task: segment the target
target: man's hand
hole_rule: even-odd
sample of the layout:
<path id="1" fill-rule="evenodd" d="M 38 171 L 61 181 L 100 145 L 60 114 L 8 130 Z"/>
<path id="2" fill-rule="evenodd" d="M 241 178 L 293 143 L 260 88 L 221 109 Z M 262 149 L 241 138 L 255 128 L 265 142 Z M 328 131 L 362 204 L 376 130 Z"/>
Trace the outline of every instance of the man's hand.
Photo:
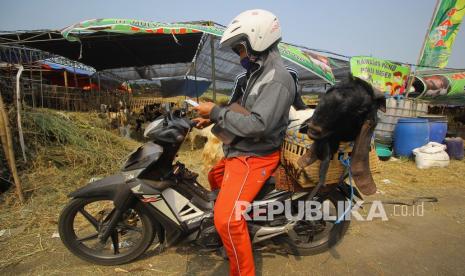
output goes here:
<path id="1" fill-rule="evenodd" d="M 214 103 L 210 102 L 206 102 L 199 104 L 199 106 L 193 108 L 193 110 L 196 110 L 201 117 L 204 118 L 209 118 L 209 116 L 212 110 L 215 105 Z"/>
<path id="2" fill-rule="evenodd" d="M 199 117 L 192 119 L 192 121 L 197 123 L 195 127 L 201 129 L 211 124 L 211 123 L 210 119 L 206 119 Z"/>

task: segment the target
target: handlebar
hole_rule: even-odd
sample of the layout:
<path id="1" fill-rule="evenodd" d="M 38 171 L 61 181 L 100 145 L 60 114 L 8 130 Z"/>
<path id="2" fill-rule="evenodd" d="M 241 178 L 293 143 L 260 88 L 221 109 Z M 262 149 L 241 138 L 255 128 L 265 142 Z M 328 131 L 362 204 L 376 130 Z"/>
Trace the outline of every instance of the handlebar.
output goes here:
<path id="1" fill-rule="evenodd" d="M 188 114 L 188 110 L 187 106 L 184 108 L 182 108 L 177 111 L 181 111 L 177 114 L 176 115 L 176 110 L 173 110 L 168 107 L 166 107 L 162 110 L 164 111 L 162 115 L 166 124 L 170 121 L 171 121 L 177 118 L 177 119 L 181 119 L 185 121 L 189 126 L 191 128 L 195 127 L 198 123 L 193 121 L 186 115 Z"/>

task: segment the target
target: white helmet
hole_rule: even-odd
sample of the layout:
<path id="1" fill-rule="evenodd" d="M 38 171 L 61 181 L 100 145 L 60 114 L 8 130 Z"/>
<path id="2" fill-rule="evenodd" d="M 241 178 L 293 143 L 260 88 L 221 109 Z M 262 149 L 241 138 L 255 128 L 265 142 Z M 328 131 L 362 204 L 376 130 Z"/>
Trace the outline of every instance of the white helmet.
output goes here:
<path id="1" fill-rule="evenodd" d="M 220 47 L 235 46 L 237 43 L 245 40 L 253 52 L 262 52 L 266 50 L 275 43 L 281 39 L 281 29 L 279 21 L 275 15 L 268 11 L 259 9 L 249 10 L 243 12 L 233 19 L 224 32 L 220 42 Z"/>

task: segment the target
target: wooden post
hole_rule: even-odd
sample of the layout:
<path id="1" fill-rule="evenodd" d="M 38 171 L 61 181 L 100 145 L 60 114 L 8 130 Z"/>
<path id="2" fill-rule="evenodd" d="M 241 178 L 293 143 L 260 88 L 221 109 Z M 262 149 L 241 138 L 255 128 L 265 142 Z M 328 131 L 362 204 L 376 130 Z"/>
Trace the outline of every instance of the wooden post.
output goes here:
<path id="1" fill-rule="evenodd" d="M 36 106 L 35 100 L 35 96 L 33 84 L 33 77 L 32 64 L 29 64 L 30 68 L 30 85 L 31 93 L 32 103 L 32 107 L 35 108 Z"/>
<path id="2" fill-rule="evenodd" d="M 75 97 L 77 96 L 75 95 L 74 94 L 71 98 L 73 109 L 73 111 L 79 111 L 77 107 L 80 103 L 82 95 L 79 95 L 78 101 Z M 74 84 L 75 92 L 78 87 L 78 82 L 77 78 L 76 67 L 75 68 L 76 63 L 74 61 L 73 64 L 73 68 Z"/>
<path id="3" fill-rule="evenodd" d="M 100 72 L 96 72 L 97 78 L 98 93 L 99 97 L 97 104 L 97 109 L 99 108 L 102 103 L 102 96 L 101 89 L 101 85 L 99 73 Z"/>
<path id="4" fill-rule="evenodd" d="M 89 107 L 91 103 L 95 101 L 95 100 L 92 94 L 91 93 L 90 89 L 88 91 L 86 90 L 85 98 L 86 106 L 85 104 L 85 109 L 83 110 L 88 111 L 89 111 Z M 90 83 L 89 86 L 90 87 Z"/>
<path id="5" fill-rule="evenodd" d="M 78 86 L 77 75 L 76 70 L 75 63 L 73 63 L 74 75 L 74 83 L 76 85 L 74 85 L 76 89 Z"/>
<path id="6" fill-rule="evenodd" d="M 64 81 L 66 92 L 68 92 L 68 81 L 67 72 L 65 69 L 64 74 Z"/>
<path id="7" fill-rule="evenodd" d="M 197 81 L 197 66 L 196 68 L 197 62 L 197 57 L 194 62 L 194 74 L 195 86 L 195 90 L 196 100 L 199 104 L 198 86 Z"/>
<path id="8" fill-rule="evenodd" d="M 211 38 L 210 42 L 211 48 L 211 56 L 212 72 L 213 98 L 213 102 L 217 103 L 216 102 L 216 73 L 215 63 L 214 44 L 214 36 L 212 35 L 209 37 Z"/>
<path id="9" fill-rule="evenodd" d="M 99 72 L 97 72 L 97 76 L 98 86 L 98 90 L 100 93 L 101 89 L 101 84 L 100 79 Z"/>
<path id="10" fill-rule="evenodd" d="M 24 198 L 20 181 L 17 171 L 15 158 L 14 156 L 12 138 L 7 115 L 3 102 L 2 97 L 0 92 L 0 140 L 2 144 L 6 159 L 13 177 L 18 198 L 21 204 L 24 202 Z"/>
<path id="11" fill-rule="evenodd" d="M 44 105 L 43 92 L 43 81 L 42 68 L 40 68 L 40 88 L 41 102 L 41 106 L 43 109 Z"/>

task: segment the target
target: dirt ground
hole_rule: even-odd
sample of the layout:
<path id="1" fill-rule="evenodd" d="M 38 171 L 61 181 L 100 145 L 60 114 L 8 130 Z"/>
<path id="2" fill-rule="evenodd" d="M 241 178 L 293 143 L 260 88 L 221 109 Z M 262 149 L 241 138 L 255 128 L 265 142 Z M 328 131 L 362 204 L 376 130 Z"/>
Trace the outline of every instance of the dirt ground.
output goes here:
<path id="1" fill-rule="evenodd" d="M 465 275 L 465 207 L 465 161 L 452 161 L 448 168 L 440 169 L 420 170 L 416 168 L 413 162 L 405 160 L 384 162 L 382 173 L 375 176 L 379 191 L 376 195 L 365 198 L 366 202 L 376 200 L 395 200 L 407 202 L 419 196 L 437 197 L 439 201 L 435 203 L 423 203 L 423 212 L 417 207 L 388 204 L 384 205 L 389 221 L 353 221 L 343 241 L 330 251 L 314 256 L 297 257 L 285 254 L 279 247 L 269 246 L 255 249 L 257 275 L 339 275 L 343 273 L 349 275 Z M 118 273 L 130 273 L 134 275 L 227 275 L 228 263 L 215 253 L 201 252 L 196 246 L 180 245 L 165 249 L 154 246 L 144 256 L 129 264 L 112 267 L 99 266 L 84 262 L 67 251 L 58 238 L 51 238 L 56 229 L 50 227 L 48 236 L 30 236 L 7 244 L 11 247 L 26 243 L 38 243 L 37 249 L 18 258 L 0 269 L 0 275 L 88 275 L 92 274 L 107 275 Z M 15 239 L 14 235 L 0 238 L 0 252 L 6 249 L 4 239 Z M 200 150 L 188 153 L 182 153 L 180 157 L 184 159 L 200 154 Z M 199 163 L 190 161 L 191 168 L 200 171 Z M 365 210 L 369 210 L 370 204 L 365 204 Z"/>

